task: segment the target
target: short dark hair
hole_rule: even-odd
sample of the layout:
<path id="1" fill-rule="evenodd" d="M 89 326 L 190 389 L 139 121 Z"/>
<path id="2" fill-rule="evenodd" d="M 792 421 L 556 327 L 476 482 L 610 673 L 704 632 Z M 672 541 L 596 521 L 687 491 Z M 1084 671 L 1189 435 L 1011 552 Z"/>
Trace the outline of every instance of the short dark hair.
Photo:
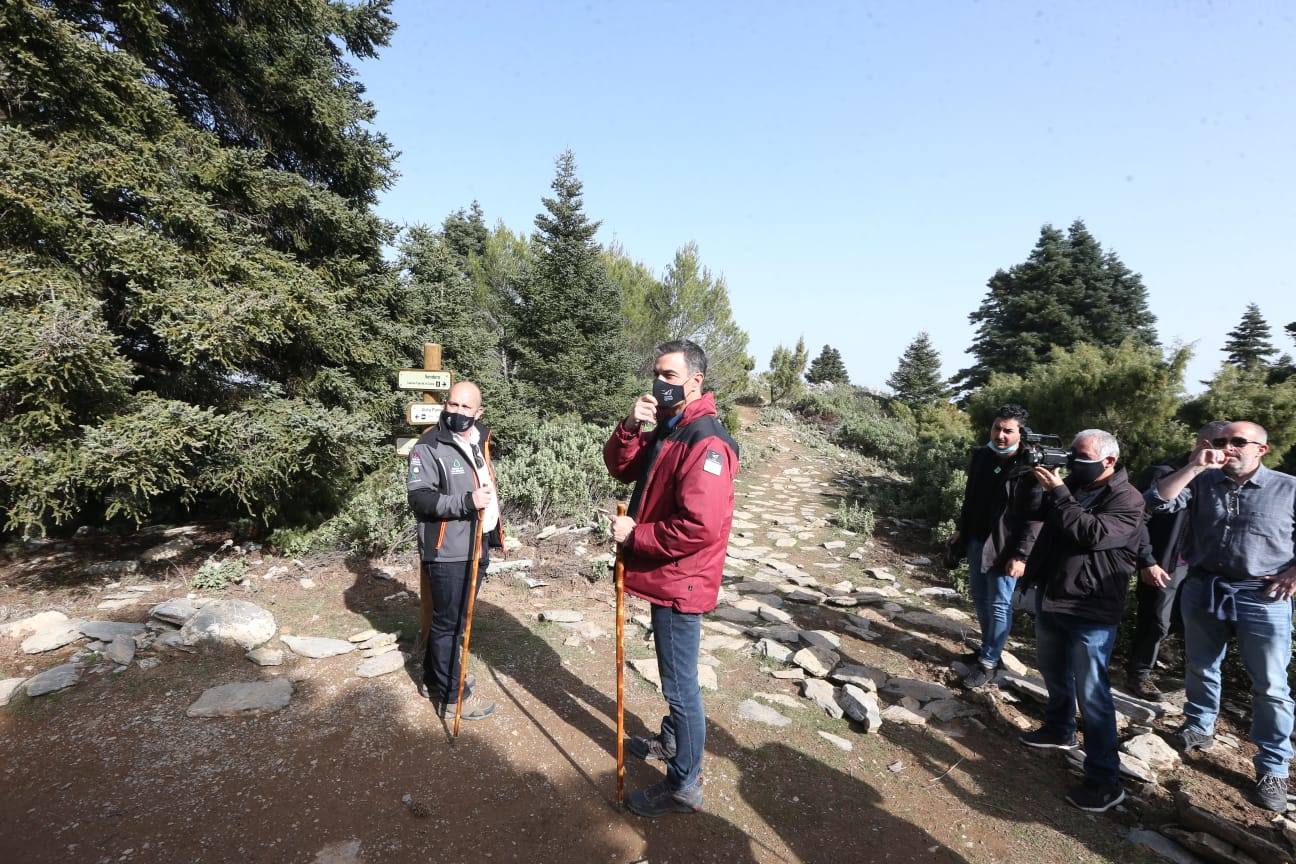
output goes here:
<path id="1" fill-rule="evenodd" d="M 674 353 L 683 353 L 687 369 L 690 375 L 700 373 L 705 374 L 707 370 L 707 358 L 703 349 L 692 340 L 672 340 L 660 344 L 655 348 L 654 360 L 659 359 L 663 356 Z"/>
<path id="2" fill-rule="evenodd" d="M 1029 416 L 1028 412 L 1023 406 L 1013 403 L 1002 405 L 995 413 L 994 418 L 1003 420 L 1012 419 L 1017 421 L 1019 427 L 1025 427 Z"/>

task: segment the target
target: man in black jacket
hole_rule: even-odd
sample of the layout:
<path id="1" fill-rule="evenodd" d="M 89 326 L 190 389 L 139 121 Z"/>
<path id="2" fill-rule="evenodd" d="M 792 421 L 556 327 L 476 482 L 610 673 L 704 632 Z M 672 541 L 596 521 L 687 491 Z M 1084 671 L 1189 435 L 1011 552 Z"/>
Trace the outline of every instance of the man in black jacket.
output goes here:
<path id="1" fill-rule="evenodd" d="M 972 453 L 961 513 L 950 545 L 966 544 L 970 592 L 980 627 L 981 644 L 978 650 L 959 659 L 973 666 L 963 681 L 970 688 L 982 687 L 993 679 L 1012 625 L 1012 600 L 1017 581 L 1023 573 L 1041 524 L 1021 515 L 1036 512 L 1041 504 L 1040 487 L 1020 463 L 1020 443 L 1027 413 L 1021 406 L 1011 404 L 1000 407 L 991 425 L 989 442 Z"/>
<path id="2" fill-rule="evenodd" d="M 1109 432 L 1093 429 L 1080 432 L 1072 443 L 1065 482 L 1056 472 L 1037 466 L 1032 472 L 1044 491 L 1043 526 L 1027 566 L 1027 578 L 1040 586 L 1036 599 L 1037 660 L 1049 694 L 1043 727 L 1020 737 L 1024 744 L 1037 748 L 1076 749 L 1076 708 L 1078 703 L 1085 730 L 1084 784 L 1068 792 L 1067 801 L 1088 812 L 1104 812 L 1126 797 L 1119 780 L 1118 738 L 1108 670 L 1130 578 L 1135 572 L 1144 519 L 1143 497 L 1117 465 L 1120 445 Z"/>
<path id="3" fill-rule="evenodd" d="M 1158 701 L 1162 695 L 1153 678 L 1160 644 L 1169 633 L 1180 588 L 1189 568 L 1180 555 L 1186 535 L 1187 510 L 1149 515 L 1147 523 L 1150 547 L 1140 553 L 1140 579 L 1135 592 L 1137 607 L 1136 626 L 1126 667 L 1126 676 L 1130 691 L 1143 698 Z M 1186 466 L 1190 451 L 1152 465 L 1141 477 L 1137 487 L 1145 493 L 1161 479 Z M 1197 442 L 1209 441 L 1222 433 L 1228 422 L 1221 420 L 1206 424 L 1197 434 Z"/>

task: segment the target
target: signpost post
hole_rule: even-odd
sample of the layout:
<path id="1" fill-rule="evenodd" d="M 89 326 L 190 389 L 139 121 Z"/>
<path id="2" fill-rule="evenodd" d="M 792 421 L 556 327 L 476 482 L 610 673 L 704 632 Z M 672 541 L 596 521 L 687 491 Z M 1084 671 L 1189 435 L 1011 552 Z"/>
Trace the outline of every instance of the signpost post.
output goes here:
<path id="1" fill-rule="evenodd" d="M 439 422 L 442 406 L 437 394 L 449 391 L 452 381 L 450 372 L 442 370 L 442 352 L 440 343 L 424 343 L 422 369 L 403 369 L 397 371 L 397 387 L 401 390 L 422 391 L 422 401 L 409 403 L 406 407 L 405 419 L 411 426 L 424 427 L 434 425 Z M 420 627 L 415 651 L 421 665 L 425 654 L 433 611 L 432 595 L 422 575 L 422 564 L 421 559 L 418 563 L 420 606 Z M 419 437 L 402 437 L 396 438 L 396 450 L 399 455 L 408 457 Z"/>

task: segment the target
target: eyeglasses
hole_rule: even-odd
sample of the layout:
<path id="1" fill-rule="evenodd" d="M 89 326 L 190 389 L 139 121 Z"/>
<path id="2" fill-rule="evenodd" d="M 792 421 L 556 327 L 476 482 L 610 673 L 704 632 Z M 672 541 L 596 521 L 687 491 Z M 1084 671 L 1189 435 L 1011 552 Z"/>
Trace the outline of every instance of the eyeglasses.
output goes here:
<path id="1" fill-rule="evenodd" d="M 1226 438 L 1222 437 L 1211 439 L 1210 443 L 1214 449 L 1222 449 L 1226 446 L 1231 446 L 1238 449 L 1242 449 L 1251 444 L 1256 444 L 1261 445 L 1267 442 L 1249 440 L 1242 437 L 1235 436 Z"/>

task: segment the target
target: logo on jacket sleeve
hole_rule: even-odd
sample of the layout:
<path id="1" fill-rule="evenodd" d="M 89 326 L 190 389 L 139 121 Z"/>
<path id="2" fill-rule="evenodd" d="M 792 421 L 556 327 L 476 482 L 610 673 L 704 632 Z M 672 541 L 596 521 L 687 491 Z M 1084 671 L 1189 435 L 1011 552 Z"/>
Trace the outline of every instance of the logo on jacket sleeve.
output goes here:
<path id="1" fill-rule="evenodd" d="M 703 470 L 714 475 L 718 476 L 722 474 L 723 464 L 723 458 L 720 452 L 713 450 L 708 450 L 703 466 Z"/>

